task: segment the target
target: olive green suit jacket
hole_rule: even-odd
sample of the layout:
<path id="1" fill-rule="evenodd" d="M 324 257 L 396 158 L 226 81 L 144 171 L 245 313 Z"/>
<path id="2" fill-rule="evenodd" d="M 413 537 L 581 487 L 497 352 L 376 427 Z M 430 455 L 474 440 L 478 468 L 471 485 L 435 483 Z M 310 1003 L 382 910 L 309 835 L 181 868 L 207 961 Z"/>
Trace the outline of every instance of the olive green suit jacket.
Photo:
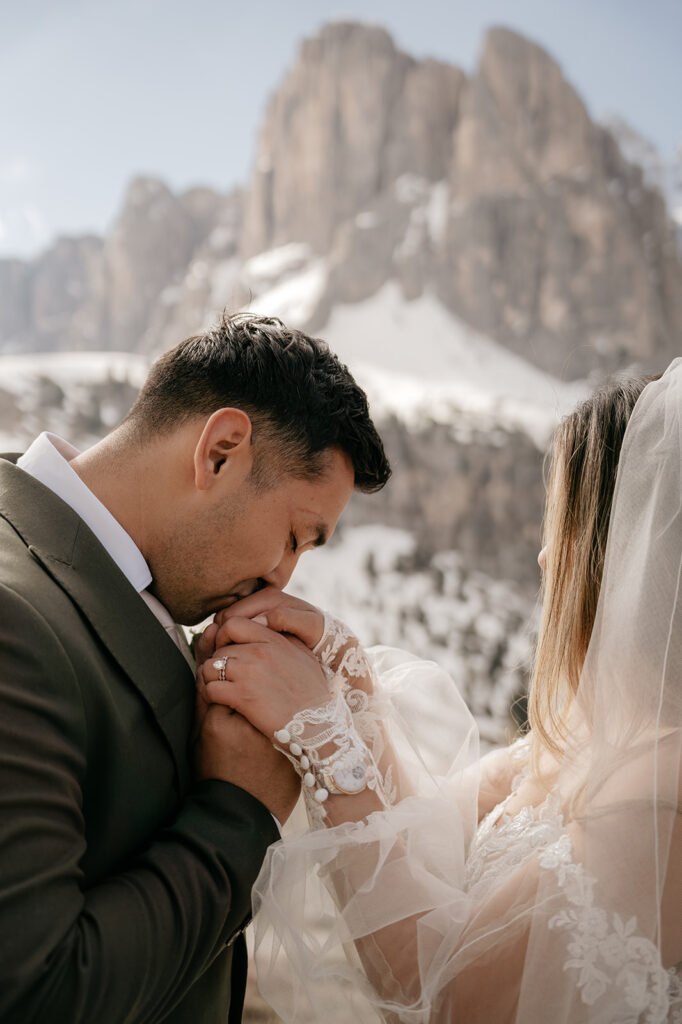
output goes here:
<path id="1" fill-rule="evenodd" d="M 279 837 L 266 807 L 241 789 L 216 780 L 192 784 L 187 748 L 194 715 L 194 678 L 180 651 L 83 521 L 52 492 L 6 459 L 0 459 L 0 1023 L 111 1024 L 166 1021 L 170 1024 L 234 1024 L 241 1019 L 246 967 L 242 930 L 250 915 L 250 891 L 269 843 Z"/>

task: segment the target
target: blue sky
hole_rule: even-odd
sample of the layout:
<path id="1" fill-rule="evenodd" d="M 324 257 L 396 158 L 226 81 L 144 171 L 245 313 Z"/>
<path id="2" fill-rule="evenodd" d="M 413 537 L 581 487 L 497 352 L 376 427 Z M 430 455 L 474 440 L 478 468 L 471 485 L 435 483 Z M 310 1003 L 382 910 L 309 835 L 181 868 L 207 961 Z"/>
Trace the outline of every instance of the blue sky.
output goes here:
<path id="1" fill-rule="evenodd" d="M 222 0 L 21 0 L 0 0 L 0 254 L 31 253 L 58 234 L 105 230 L 119 207 L 125 185 L 135 173 L 157 174 L 177 189 L 204 182 L 222 189 L 246 180 L 265 102 L 294 57 L 301 37 L 315 33 L 326 20 L 349 18 L 385 24 L 400 47 L 417 56 L 435 56 L 472 70 L 486 26 L 503 23 L 528 35 L 553 53 L 596 117 L 618 112 L 670 157 L 682 138 L 682 0 L 513 0 L 398 2 L 394 0 L 279 0 Z"/>

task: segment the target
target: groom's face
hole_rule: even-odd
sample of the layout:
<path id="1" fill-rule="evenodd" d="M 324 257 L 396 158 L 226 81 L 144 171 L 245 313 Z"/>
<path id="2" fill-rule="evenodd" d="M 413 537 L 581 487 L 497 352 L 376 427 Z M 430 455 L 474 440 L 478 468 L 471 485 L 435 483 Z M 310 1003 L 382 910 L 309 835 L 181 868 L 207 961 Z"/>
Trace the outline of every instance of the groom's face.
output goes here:
<path id="1" fill-rule="evenodd" d="M 284 476 L 270 487 L 258 488 L 250 478 L 217 505 L 211 516 L 205 516 L 193 526 L 191 537 L 176 537 L 164 560 L 164 573 L 155 575 L 158 596 L 177 621 L 189 624 L 196 623 L 265 585 L 283 588 L 288 582 L 301 554 L 321 545 L 330 537 L 352 493 L 355 474 L 350 460 L 341 450 L 331 449 L 326 467 L 320 476 L 310 480 Z"/>

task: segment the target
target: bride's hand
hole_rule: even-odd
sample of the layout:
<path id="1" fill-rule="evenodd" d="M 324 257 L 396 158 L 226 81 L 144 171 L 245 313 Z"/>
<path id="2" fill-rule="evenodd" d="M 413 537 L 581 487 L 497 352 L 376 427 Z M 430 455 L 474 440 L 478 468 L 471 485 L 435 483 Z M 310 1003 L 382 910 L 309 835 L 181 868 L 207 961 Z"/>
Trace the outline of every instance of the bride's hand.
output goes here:
<path id="1" fill-rule="evenodd" d="M 217 627 L 216 646 L 221 647 L 231 642 L 228 624 L 236 618 L 248 618 L 290 638 L 302 642 L 311 652 L 324 639 L 319 650 L 315 650 L 316 657 L 327 673 L 333 675 L 340 673 L 352 689 L 361 690 L 371 694 L 374 690 L 371 670 L 359 640 L 347 626 L 336 619 L 326 618 L 323 612 L 311 604 L 272 587 L 267 587 L 217 613 L 215 620 Z"/>
<path id="2" fill-rule="evenodd" d="M 235 618 L 257 620 L 275 632 L 290 634 L 297 637 L 311 651 L 321 639 L 324 628 L 324 613 L 311 604 L 271 586 L 267 586 L 217 613 L 214 621 L 218 627 L 215 646 L 223 646 L 229 642 L 229 632 L 222 628 Z"/>
<path id="3" fill-rule="evenodd" d="M 197 685 L 204 703 L 228 705 L 245 717 L 252 725 L 269 738 L 290 722 L 299 710 L 321 706 L 330 698 L 326 680 L 318 661 L 300 641 L 289 639 L 258 622 L 233 616 L 228 618 L 221 627 L 223 640 L 211 659 L 204 662 L 197 674 Z M 224 681 L 219 678 L 221 670 L 213 664 L 224 657 L 226 661 L 223 669 Z"/>

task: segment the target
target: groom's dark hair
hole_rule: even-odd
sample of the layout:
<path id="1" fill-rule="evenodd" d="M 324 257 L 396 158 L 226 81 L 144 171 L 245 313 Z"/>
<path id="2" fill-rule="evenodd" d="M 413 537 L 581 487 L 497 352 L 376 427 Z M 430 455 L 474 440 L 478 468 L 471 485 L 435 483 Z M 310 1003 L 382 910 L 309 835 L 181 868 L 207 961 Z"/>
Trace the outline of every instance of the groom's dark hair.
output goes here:
<path id="1" fill-rule="evenodd" d="M 325 342 L 285 326 L 281 320 L 247 313 L 223 314 L 214 327 L 184 340 L 155 362 L 125 423 L 143 441 L 197 416 L 206 416 L 223 407 L 236 407 L 247 413 L 252 421 L 254 441 L 271 454 L 266 466 L 260 457 L 253 468 L 256 481 L 265 485 L 272 480 L 273 462 L 278 474 L 314 478 L 325 470 L 328 449 L 337 447 L 347 454 L 354 468 L 356 489 L 366 492 L 379 491 L 387 482 L 392 472 L 380 438 L 371 419 L 365 393 Z"/>

